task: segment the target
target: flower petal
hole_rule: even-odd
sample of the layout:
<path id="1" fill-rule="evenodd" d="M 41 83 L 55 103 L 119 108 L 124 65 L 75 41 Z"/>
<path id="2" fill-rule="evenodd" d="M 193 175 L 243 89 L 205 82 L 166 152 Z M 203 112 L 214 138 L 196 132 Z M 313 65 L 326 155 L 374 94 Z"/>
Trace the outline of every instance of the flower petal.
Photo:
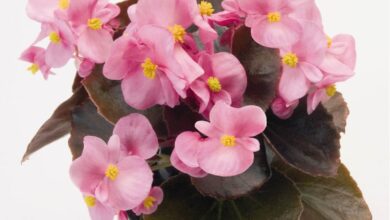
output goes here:
<path id="1" fill-rule="evenodd" d="M 111 34 L 107 31 L 103 29 L 101 30 L 92 30 L 88 28 L 79 37 L 77 45 L 80 52 L 83 56 L 92 60 L 97 63 L 103 63 L 107 60 L 111 50 L 113 44 L 113 40 Z"/>
<path id="2" fill-rule="evenodd" d="M 120 119 L 115 125 L 113 133 L 119 136 L 121 144 L 121 149 L 127 154 L 136 155 L 146 160 L 152 157 L 157 153 L 159 145 L 157 137 L 155 132 L 152 126 L 149 121 L 146 117 L 142 115 L 137 113 L 133 113 Z"/>
<path id="3" fill-rule="evenodd" d="M 278 87 L 279 95 L 287 102 L 285 103 L 289 104 L 305 96 L 309 90 L 310 86 L 310 82 L 309 82 L 304 74 L 297 69 L 299 68 L 291 68 L 285 67 L 282 74 L 279 84 L 279 89 Z"/>
<path id="4" fill-rule="evenodd" d="M 323 79 L 323 74 L 319 68 L 309 63 L 305 62 L 301 62 L 299 65 L 300 70 L 301 70 L 308 80 L 314 83 L 318 82 Z"/>
<path id="5" fill-rule="evenodd" d="M 202 142 L 202 138 L 199 134 L 198 132 L 184 132 L 177 136 L 177 137 L 175 141 L 175 152 L 182 162 L 191 167 L 198 167 L 199 165 L 197 161 L 197 156 L 199 148 L 198 144 Z"/>
<path id="6" fill-rule="evenodd" d="M 201 168 L 197 167 L 190 167 L 182 162 L 174 150 L 171 155 L 170 159 L 172 166 L 173 166 L 178 170 L 189 175 L 193 177 L 200 178 L 207 176 L 207 173 L 202 170 Z"/>

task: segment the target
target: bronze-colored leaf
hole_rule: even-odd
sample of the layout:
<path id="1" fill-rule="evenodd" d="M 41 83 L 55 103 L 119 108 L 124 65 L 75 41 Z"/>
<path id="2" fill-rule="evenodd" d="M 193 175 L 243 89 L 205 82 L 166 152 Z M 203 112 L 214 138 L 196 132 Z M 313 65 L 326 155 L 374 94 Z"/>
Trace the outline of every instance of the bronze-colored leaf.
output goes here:
<path id="1" fill-rule="evenodd" d="M 303 208 L 300 200 L 298 191 L 291 182 L 282 175 L 275 171 L 271 179 L 259 190 L 249 195 L 233 200 L 220 201 L 207 197 L 202 196 L 191 184 L 189 177 L 182 175 L 172 178 L 167 182 L 162 185 L 165 194 L 163 202 L 154 214 L 144 216 L 144 220 L 239 220 L 255 220 L 259 219 L 276 220 L 296 220 L 300 215 Z"/>
<path id="2" fill-rule="evenodd" d="M 301 194 L 301 197 L 304 204 L 304 211 L 300 219 L 305 220 L 368 220 L 372 219 L 370 211 L 366 203 L 363 198 L 362 194 L 356 183 L 352 178 L 344 165 L 341 165 L 335 178 L 317 177 L 313 177 L 293 169 L 289 169 L 284 172 L 295 184 Z"/>
<path id="3" fill-rule="evenodd" d="M 316 176 L 333 176 L 337 175 L 337 171 L 340 164 L 340 135 L 336 127 L 333 122 L 333 116 L 321 105 L 309 116 L 306 111 L 306 101 L 302 100 L 292 116 L 288 120 L 283 120 L 272 114 L 272 111 L 268 111 L 267 117 L 268 121 L 267 127 L 264 133 L 270 141 L 270 145 L 277 154 L 291 166 L 295 167 L 304 172 Z"/>
<path id="4" fill-rule="evenodd" d="M 347 118 L 349 114 L 349 110 L 346 102 L 345 102 L 341 93 L 337 92 L 331 99 L 324 103 L 323 104 L 323 105 L 327 111 L 327 112 L 331 114 L 333 118 L 333 121 L 339 132 L 345 132 L 346 122 Z"/>
<path id="5" fill-rule="evenodd" d="M 83 149 L 83 140 L 85 136 L 96 136 L 106 141 L 106 143 L 111 136 L 113 131 L 113 125 L 107 121 L 100 115 L 98 114 L 95 105 L 88 99 L 80 105 L 73 109 L 72 114 L 72 124 L 71 134 L 68 143 L 72 153 L 74 159 L 78 158 L 81 154 Z"/>
<path id="6" fill-rule="evenodd" d="M 191 178 L 192 182 L 195 187 L 201 194 L 215 198 L 221 200 L 238 198 L 246 195 L 258 189 L 269 179 L 270 175 L 270 171 L 266 159 L 265 152 L 265 148 L 261 148 L 261 151 L 255 154 L 255 160 L 251 167 L 245 172 L 239 175 L 231 177 L 221 177 L 209 175 L 203 178 Z"/>
<path id="7" fill-rule="evenodd" d="M 23 157 L 22 162 L 26 161 L 29 157 L 32 154 L 47 145 L 62 137 L 70 132 L 71 128 L 71 112 L 73 108 L 82 102 L 88 96 L 83 88 L 78 88 L 75 92 L 70 98 L 59 106 L 52 115 L 40 128 L 32 140 L 29 144 L 25 153 Z"/>
<path id="8" fill-rule="evenodd" d="M 232 52 L 240 61 L 244 67 L 247 73 L 248 81 L 247 88 L 244 97 L 245 104 L 250 104 L 259 106 L 266 112 L 276 95 L 277 87 L 281 71 L 281 65 L 278 50 L 264 47 L 256 43 L 251 36 L 250 29 L 244 26 L 243 26 L 236 30 L 233 37 Z"/>
<path id="9" fill-rule="evenodd" d="M 163 108 L 160 106 L 153 107 L 143 111 L 137 110 L 130 107 L 125 101 L 122 92 L 120 81 L 114 81 L 106 79 L 102 74 L 102 65 L 98 65 L 90 76 L 83 80 L 82 83 L 87 91 L 90 98 L 97 108 L 99 113 L 107 120 L 114 124 L 121 118 L 131 113 L 139 113 L 144 115 L 148 118 L 160 139 L 166 137 L 166 127 L 163 118 Z"/>

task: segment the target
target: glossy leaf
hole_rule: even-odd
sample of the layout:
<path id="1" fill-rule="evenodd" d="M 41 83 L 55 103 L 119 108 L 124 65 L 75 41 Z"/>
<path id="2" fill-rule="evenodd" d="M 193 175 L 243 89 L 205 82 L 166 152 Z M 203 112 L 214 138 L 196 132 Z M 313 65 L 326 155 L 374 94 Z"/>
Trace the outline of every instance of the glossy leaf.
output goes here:
<path id="1" fill-rule="evenodd" d="M 92 74 L 86 79 L 82 83 L 86 89 L 91 99 L 97 107 L 99 113 L 105 118 L 109 121 L 114 124 L 121 118 L 131 113 L 139 113 L 144 115 L 148 118 L 159 137 L 165 137 L 167 132 L 165 124 L 163 120 L 163 114 L 162 107 L 159 106 L 153 107 L 147 110 L 143 111 L 136 110 L 130 107 L 124 100 L 122 93 L 121 86 L 119 81 L 114 81 L 106 79 L 102 74 L 102 66 L 98 65 L 94 70 Z"/>
<path id="2" fill-rule="evenodd" d="M 278 172 L 274 172 L 272 178 L 259 190 L 247 196 L 232 200 L 220 201 L 207 197 L 202 196 L 191 184 L 189 177 L 182 175 L 172 178 L 162 186 L 165 194 L 164 200 L 155 214 L 144 216 L 144 220 L 180 220 L 184 219 L 189 220 L 235 220 L 239 219 L 246 220 L 261 219 L 274 220 L 278 219 L 289 220 L 296 220 L 300 216 L 303 207 L 300 201 L 298 192 L 290 181 L 282 176 Z"/>
<path id="3" fill-rule="evenodd" d="M 29 144 L 25 153 L 23 157 L 22 162 L 27 161 L 31 154 L 32 154 L 47 145 L 53 142 L 69 133 L 71 129 L 71 112 L 73 108 L 83 101 L 87 96 L 87 95 L 83 88 L 78 88 L 72 96 L 68 100 L 63 103 L 56 109 L 52 115 L 40 128 L 32 140 Z"/>
<path id="4" fill-rule="evenodd" d="M 68 142 L 70 148 L 74 159 L 75 159 L 81 155 L 83 148 L 83 140 L 85 136 L 96 136 L 106 141 L 111 137 L 113 129 L 113 125 L 107 121 L 101 116 L 97 113 L 97 109 L 91 101 L 87 99 L 87 100 L 80 105 L 75 108 L 72 112 L 72 126 L 71 135 Z"/>
<path id="5" fill-rule="evenodd" d="M 345 166 L 341 165 L 335 178 L 313 177 L 293 169 L 289 169 L 285 173 L 295 184 L 300 192 L 305 209 L 300 220 L 310 220 L 315 219 L 322 220 L 366 220 L 373 219 L 367 205 L 363 198 L 362 194 L 356 183 L 351 177 L 349 172 Z"/>
<path id="6" fill-rule="evenodd" d="M 286 120 L 280 119 L 269 111 L 267 117 L 268 121 L 268 125 L 264 133 L 268 138 L 272 144 L 270 144 L 274 151 L 286 162 L 291 166 L 295 167 L 304 172 L 316 176 L 333 176 L 337 175 L 337 171 L 340 164 L 340 135 L 336 127 L 333 122 L 333 116 L 321 105 L 309 116 L 306 111 L 306 101 L 302 100 L 292 116 Z"/>
<path id="7" fill-rule="evenodd" d="M 244 97 L 245 104 L 251 104 L 260 106 L 265 111 L 268 109 L 271 103 L 276 96 L 277 86 L 279 80 L 281 69 L 280 58 L 277 50 L 264 47 L 258 44 L 252 39 L 249 28 L 242 26 L 234 32 L 232 48 L 232 52 L 240 61 L 244 67 L 247 73 L 248 81 L 247 88 Z"/>
<path id="8" fill-rule="evenodd" d="M 345 132 L 346 122 L 347 118 L 349 114 L 349 110 L 347 104 L 343 98 L 342 94 L 338 92 L 331 98 L 331 99 L 324 103 L 323 104 L 323 105 L 327 111 L 329 113 L 332 115 L 334 124 L 339 132 Z"/>
<path id="9" fill-rule="evenodd" d="M 251 167 L 247 171 L 242 174 L 236 176 L 230 177 L 221 177 L 210 175 L 203 178 L 192 178 L 192 183 L 201 194 L 219 199 L 232 199 L 244 196 L 258 189 L 268 180 L 270 176 L 270 171 L 266 159 L 265 152 L 265 148 L 261 148 L 261 151 L 255 154 L 255 160 Z"/>

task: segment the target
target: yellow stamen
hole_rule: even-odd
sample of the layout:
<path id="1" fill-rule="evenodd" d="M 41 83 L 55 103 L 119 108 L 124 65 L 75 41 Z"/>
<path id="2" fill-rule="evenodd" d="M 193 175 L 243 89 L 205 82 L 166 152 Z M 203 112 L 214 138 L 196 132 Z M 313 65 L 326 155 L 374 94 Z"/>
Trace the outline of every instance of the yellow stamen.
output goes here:
<path id="1" fill-rule="evenodd" d="M 337 90 L 335 85 L 331 85 L 327 87 L 326 90 L 326 94 L 330 97 L 334 96 L 335 95 Z"/>
<path id="2" fill-rule="evenodd" d="M 209 77 L 207 81 L 208 86 L 211 91 L 217 93 L 221 91 L 222 87 L 219 80 L 217 79 L 219 78 L 213 77 Z"/>
<path id="3" fill-rule="evenodd" d="M 236 143 L 235 142 L 235 136 L 229 135 L 223 135 L 220 140 L 222 144 L 226 147 L 234 147 Z"/>
<path id="4" fill-rule="evenodd" d="M 144 200 L 143 204 L 146 209 L 148 209 L 152 208 L 155 202 L 157 201 L 155 197 L 151 196 L 149 196 Z"/>
<path id="5" fill-rule="evenodd" d="M 267 17 L 269 22 L 271 23 L 280 22 L 281 20 L 281 16 L 280 12 L 271 12 L 269 13 L 268 13 Z"/>
<path id="6" fill-rule="evenodd" d="M 101 19 L 97 18 L 90 18 L 92 19 L 88 19 L 88 27 L 92 29 L 93 30 L 99 30 L 101 29 L 103 24 L 102 23 Z"/>
<path id="7" fill-rule="evenodd" d="M 65 10 L 69 8 L 70 4 L 69 0 L 59 0 L 59 4 L 58 2 L 59 6 L 59 8 L 63 10 Z"/>
<path id="8" fill-rule="evenodd" d="M 211 16 L 214 11 L 213 5 L 209 2 L 205 1 L 201 1 L 199 5 L 198 3 L 199 10 L 201 15 L 204 15 Z"/>
<path id="9" fill-rule="evenodd" d="M 327 46 L 329 49 L 332 45 L 333 41 L 331 37 L 327 36 Z"/>
<path id="10" fill-rule="evenodd" d="M 53 33 L 52 31 L 49 35 L 49 38 L 52 43 L 57 44 L 61 42 L 61 38 L 58 33 L 53 31 Z"/>
<path id="11" fill-rule="evenodd" d="M 141 64 L 142 69 L 143 67 L 143 72 L 146 78 L 153 80 L 156 76 L 156 71 L 158 67 L 158 65 L 154 64 L 151 60 L 150 58 L 146 58 L 144 62 L 144 63 Z"/>
<path id="12" fill-rule="evenodd" d="M 184 41 L 184 37 L 186 34 L 186 32 L 184 28 L 183 27 L 183 26 L 175 24 L 174 26 L 168 28 L 169 30 L 172 34 L 176 42 L 178 42 L 183 43 Z"/>
<path id="13" fill-rule="evenodd" d="M 290 52 L 283 56 L 282 60 L 284 64 L 292 68 L 295 68 L 297 65 L 299 61 L 299 59 L 296 54 Z"/>
<path id="14" fill-rule="evenodd" d="M 27 70 L 31 72 L 32 74 L 36 74 L 39 70 L 40 69 L 39 65 L 34 63 L 34 65 L 33 63 L 30 67 L 29 66 Z"/>
<path id="15" fill-rule="evenodd" d="M 113 181 L 116 179 L 119 174 L 119 170 L 117 166 L 112 164 L 110 164 L 106 170 L 105 173 L 106 177 Z"/>
<path id="16" fill-rule="evenodd" d="M 94 207 L 96 205 L 96 201 L 95 197 L 91 196 L 86 196 L 85 195 L 84 200 L 86 204 L 89 208 Z"/>

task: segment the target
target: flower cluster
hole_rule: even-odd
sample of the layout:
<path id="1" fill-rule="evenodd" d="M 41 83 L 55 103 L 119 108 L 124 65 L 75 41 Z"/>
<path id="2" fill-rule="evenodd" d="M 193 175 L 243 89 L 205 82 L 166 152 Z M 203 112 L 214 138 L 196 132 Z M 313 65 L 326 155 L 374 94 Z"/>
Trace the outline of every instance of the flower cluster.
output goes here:
<path id="1" fill-rule="evenodd" d="M 172 108 L 183 103 L 195 103 L 195 109 L 204 119 L 192 125 L 200 132 L 182 131 L 175 139 L 170 161 L 177 170 L 197 178 L 209 175 L 228 177 L 245 173 L 254 162 L 254 153 L 260 150 L 260 143 L 256 137 L 264 131 L 267 125 L 266 115 L 261 107 L 245 104 L 244 97 L 248 82 L 246 71 L 238 59 L 231 53 L 217 50 L 215 46 L 217 40 L 231 48 L 235 31 L 242 26 L 249 27 L 253 41 L 264 47 L 278 49 L 280 55 L 281 75 L 276 91 L 277 95 L 271 105 L 273 113 L 283 119 L 290 118 L 302 97 L 307 96 L 307 111 L 310 115 L 321 102 L 325 102 L 336 93 L 335 84 L 353 76 L 356 56 L 353 36 L 341 35 L 330 38 L 324 33 L 321 16 L 313 0 L 223 0 L 222 5 L 223 11 L 216 12 L 211 2 L 191 0 L 140 0 L 126 9 L 131 22 L 127 27 L 122 27 L 116 18 L 120 12 L 119 7 L 104 0 L 29 0 L 27 10 L 29 17 L 41 23 L 42 30 L 32 46 L 22 53 L 21 58 L 32 64 L 28 69 L 33 73 L 40 71 L 46 79 L 52 73 L 51 69 L 65 65 L 71 58 L 75 59 L 79 75 L 84 78 L 90 75 L 96 64 L 102 64 L 102 74 L 109 80 L 120 81 L 124 100 L 131 107 L 142 112 L 157 105 L 163 105 Z M 137 215 L 153 213 L 162 201 L 163 193 L 159 187 L 153 187 L 153 173 L 147 161 L 155 156 L 159 148 L 158 138 L 147 118 L 139 114 L 132 114 L 120 119 L 116 124 L 112 136 L 107 143 L 97 137 L 85 136 L 83 154 L 73 162 L 70 170 L 71 178 L 83 194 L 92 219 L 111 219 L 116 215 L 126 220 L 124 211 L 131 210 Z M 46 49 L 37 46 L 45 38 L 50 39 Z M 217 28 L 224 31 L 219 39 Z M 123 34 L 114 40 L 114 33 Z"/>
<path id="2" fill-rule="evenodd" d="M 137 215 L 153 213 L 162 200 L 163 196 L 162 190 L 158 187 L 152 187 L 153 177 L 153 173 L 146 161 L 155 155 L 158 150 L 158 139 L 151 125 L 145 116 L 135 113 L 122 118 L 117 122 L 112 135 L 107 144 L 98 137 L 88 136 L 84 137 L 84 147 L 82 155 L 73 162 L 70 169 L 70 175 L 73 181 L 83 194 L 85 202 L 89 209 L 91 218 L 94 219 L 113 219 L 114 215 L 119 214 L 121 210 L 133 210 Z"/>

